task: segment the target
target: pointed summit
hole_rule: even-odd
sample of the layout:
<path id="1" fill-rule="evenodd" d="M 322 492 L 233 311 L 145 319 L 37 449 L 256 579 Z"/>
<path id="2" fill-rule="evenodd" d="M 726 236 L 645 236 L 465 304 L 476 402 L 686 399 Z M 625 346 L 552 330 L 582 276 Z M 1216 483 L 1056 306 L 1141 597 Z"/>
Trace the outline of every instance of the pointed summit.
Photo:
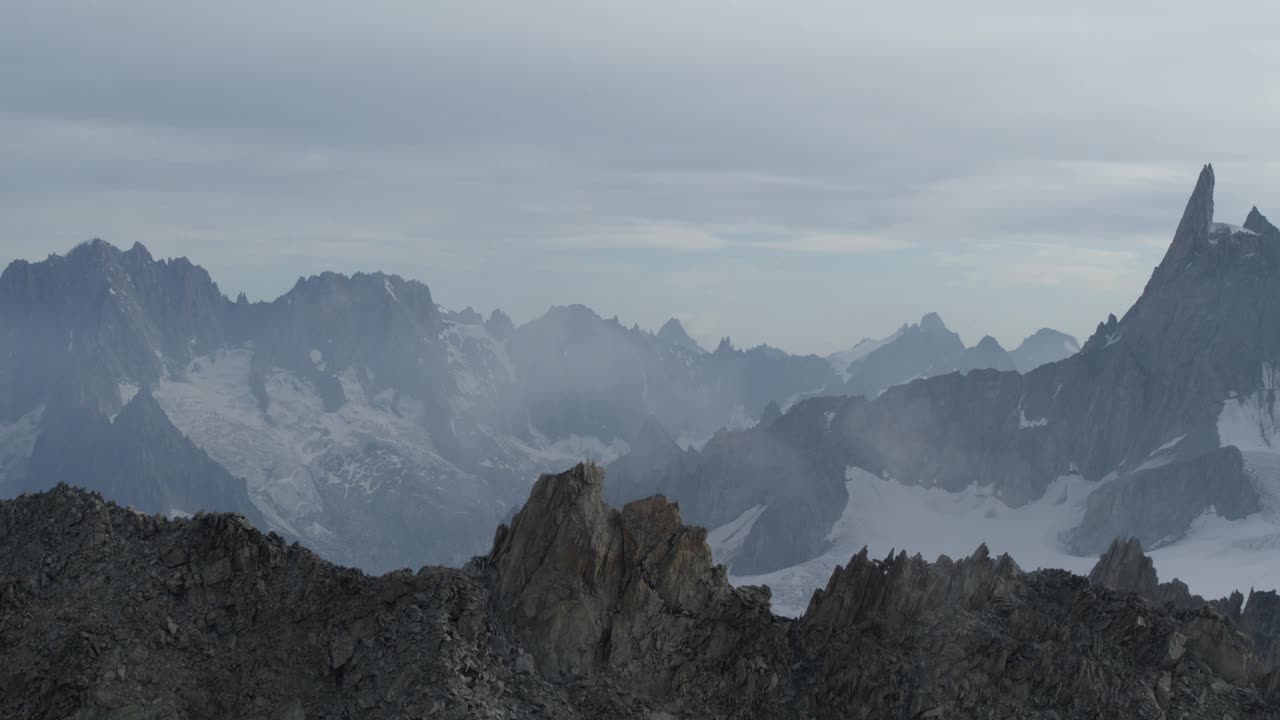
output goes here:
<path id="1" fill-rule="evenodd" d="M 684 348 L 700 354 L 706 352 L 701 346 L 687 334 L 681 322 L 675 318 L 671 318 L 658 330 L 657 337 L 668 344 Z"/>
<path id="2" fill-rule="evenodd" d="M 939 314 L 935 312 L 931 312 L 924 315 L 920 320 L 919 327 L 924 330 L 947 330 L 945 324 Z"/>
<path id="3" fill-rule="evenodd" d="M 978 343 L 975 347 L 975 349 L 989 352 L 996 351 L 1003 351 L 1004 349 L 1000 344 L 997 339 L 990 335 L 985 335 Z"/>
<path id="4" fill-rule="evenodd" d="M 1267 235 L 1279 232 L 1275 226 L 1254 206 L 1248 215 L 1243 225 L 1244 229 L 1254 232 L 1260 235 Z"/>
<path id="5" fill-rule="evenodd" d="M 645 419 L 631 444 L 631 451 L 654 457 L 668 457 L 681 454 L 682 450 L 656 417 L 651 414 Z"/>
<path id="6" fill-rule="evenodd" d="M 994 337 L 986 335 L 974 347 L 966 349 L 956 362 L 955 369 L 963 373 L 980 369 L 994 369 L 1004 371 L 1016 369 L 1013 359 Z M 938 374 L 943 373 L 943 368 L 937 368 Z"/>
<path id="7" fill-rule="evenodd" d="M 1186 260 L 1197 246 L 1207 241 L 1214 213 L 1214 186 L 1215 180 L 1212 165 L 1205 165 L 1200 174 L 1194 190 L 1188 202 L 1170 247 L 1160 267 L 1173 267 Z"/>
<path id="8" fill-rule="evenodd" d="M 135 242 L 127 253 L 135 257 L 140 261 L 146 263 L 150 263 L 154 261 L 153 257 L 146 247 L 141 242 Z"/>
<path id="9" fill-rule="evenodd" d="M 484 324 L 486 330 L 494 337 L 501 340 L 509 338 L 515 331 L 515 326 L 512 320 L 506 313 L 499 309 L 494 309 L 491 313 L 489 318 Z"/>

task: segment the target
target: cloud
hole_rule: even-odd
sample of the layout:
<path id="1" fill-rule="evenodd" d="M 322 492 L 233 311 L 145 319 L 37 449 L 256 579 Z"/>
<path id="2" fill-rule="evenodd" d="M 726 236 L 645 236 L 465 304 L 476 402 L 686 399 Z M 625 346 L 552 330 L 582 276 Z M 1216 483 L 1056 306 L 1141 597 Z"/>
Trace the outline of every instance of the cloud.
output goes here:
<path id="1" fill-rule="evenodd" d="M 266 298 L 286 289 L 297 275 L 322 269 L 384 269 L 426 280 L 442 303 L 506 308 L 519 320 L 555 303 L 585 302 L 654 326 L 677 312 L 701 317 L 703 337 L 726 335 L 801 349 L 834 349 L 939 308 L 964 332 L 1014 339 L 1043 324 L 1080 332 L 1133 298 L 1164 250 L 1202 162 L 1219 168 L 1218 217 L 1239 223 L 1253 203 L 1280 196 L 1279 100 L 1264 92 L 1280 54 L 1271 37 L 1280 9 L 1257 5 L 1247 16 L 1189 3 L 1124 5 L 1091 0 L 1051 9 L 1005 0 L 982 7 L 935 2 L 929 9 L 819 1 L 790 13 L 758 0 L 657 1 L 610 8 L 579 0 L 553 0 L 496 14 L 478 5 L 390 2 L 357 9 L 338 3 L 182 5 L 126 0 L 62 12 L 51 4 L 23 4 L 6 11 L 0 30 L 0 257 L 41 258 L 97 234 L 125 246 L 139 239 L 159 255 L 185 255 L 209 267 L 224 288 Z M 1232 37 L 1232 52 L 1189 54 L 1207 37 Z M 1162 32 L 1149 32 L 1153 7 L 1159 7 Z M 1078 294 L 1094 290 L 1106 300 L 1082 304 Z"/>
<path id="2" fill-rule="evenodd" d="M 1081 247 L 1077 244 L 1057 244 L 1028 241 L 978 244 L 966 252 L 940 252 L 935 257 L 941 265 L 959 272 L 968 285 L 1013 289 L 1067 288 L 1083 292 L 1105 292 L 1124 295 L 1133 293 L 1135 286 L 1139 289 L 1150 269 L 1138 252 Z"/>
<path id="3" fill-rule="evenodd" d="M 873 235 L 845 234 L 816 234 L 796 237 L 796 238 L 758 243 L 756 247 L 781 251 L 821 254 L 858 254 L 898 250 L 913 247 L 915 243 L 899 239 Z"/>
<path id="4" fill-rule="evenodd" d="M 590 251 L 629 250 L 644 250 L 665 252 L 696 253 L 723 250 L 728 245 L 725 240 L 704 229 L 687 225 L 659 222 L 646 224 L 640 223 L 598 229 L 579 234 L 538 238 L 537 242 L 550 247 Z"/>

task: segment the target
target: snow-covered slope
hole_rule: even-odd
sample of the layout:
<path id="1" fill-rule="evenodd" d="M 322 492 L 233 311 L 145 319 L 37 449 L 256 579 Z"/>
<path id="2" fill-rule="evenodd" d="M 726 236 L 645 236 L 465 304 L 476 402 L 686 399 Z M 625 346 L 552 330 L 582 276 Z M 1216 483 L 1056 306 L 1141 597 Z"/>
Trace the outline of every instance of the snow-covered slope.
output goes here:
<path id="1" fill-rule="evenodd" d="M 299 279 L 288 293 L 268 303 L 226 299 L 206 272 L 183 259 L 155 260 L 141 244 L 125 251 L 95 240 L 37 263 L 14 261 L 0 278 L 0 416 L 0 493 L 19 493 L 26 482 L 67 481 L 107 493 L 124 491 L 139 510 L 163 513 L 213 510 L 245 513 L 337 561 L 377 571 L 426 563 L 461 563 L 488 546 L 494 526 L 524 499 L 536 476 L 586 460 L 608 464 L 627 452 L 647 418 L 689 441 L 710 437 L 723 426 L 750 427 L 770 404 L 840 384 L 822 358 L 794 356 L 765 346 L 740 351 L 726 341 L 712 354 L 700 348 L 674 319 L 656 333 L 604 319 L 584 306 L 557 308 L 518 329 L 500 310 L 486 319 L 469 308 L 454 312 L 439 305 L 425 284 L 385 273 L 321 274 Z M 60 453 L 75 453 L 77 426 L 99 435 L 76 462 L 60 463 Z M 203 476 L 162 464 L 180 456 L 203 467 Z M 140 423 L 115 424 L 137 396 Z M 197 493 L 200 478 L 214 478 L 225 492 Z M 109 452 L 103 444 L 123 438 L 131 454 Z M 43 446 L 40 478 L 32 477 L 32 455 Z M 156 437 L 119 437 L 131 428 Z M 146 477 L 130 485 L 128 476 L 141 468 Z M 52 436 L 49 416 L 60 418 Z"/>
<path id="2" fill-rule="evenodd" d="M 891 343 L 901 336 L 908 326 L 904 325 L 889 336 L 880 339 L 864 338 L 850 348 L 828 355 L 826 359 L 834 370 L 840 374 L 842 381 L 848 382 L 848 372 L 850 365 L 882 347 Z"/>
<path id="3" fill-rule="evenodd" d="M 182 372 L 163 379 L 153 393 L 173 423 L 229 471 L 248 480 L 252 500 L 276 525 L 327 555 L 344 563 L 377 570 L 391 569 L 409 561 L 460 564 L 488 543 L 494 526 L 521 500 L 528 487 L 524 480 L 588 457 L 606 463 L 627 450 L 625 443 L 606 444 L 595 438 L 571 437 L 551 441 L 532 432 L 524 438 L 502 434 L 480 423 L 469 424 L 465 439 L 483 459 L 463 465 L 471 454 L 454 452 L 448 460 L 427 429 L 426 407 L 420 399 L 387 388 L 371 393 L 372 383 L 362 381 L 350 367 L 336 374 L 346 402 L 331 412 L 312 383 L 289 369 L 272 369 L 264 377 L 265 409 L 247 384 L 254 348 L 240 346 L 196 358 Z M 467 413 L 489 402 L 494 379 L 467 361 L 491 343 L 480 326 L 451 326 L 444 332 L 460 391 L 451 400 L 460 427 Z M 498 354 L 496 368 L 508 372 Z"/>
<path id="4" fill-rule="evenodd" d="M 847 467 L 845 485 L 849 498 L 844 510 L 828 534 L 829 549 L 817 557 L 799 565 L 760 575 L 730 576 L 735 584 L 768 584 L 773 592 L 773 609 L 781 615 L 797 616 L 804 612 L 812 592 L 826 582 L 835 566 L 844 564 L 864 546 L 875 557 L 884 557 L 894 550 L 907 550 L 934 561 L 939 555 L 956 556 L 985 542 L 993 553 L 1008 553 L 1025 569 L 1060 567 L 1086 574 L 1095 560 L 1068 554 L 1058 536 L 1079 524 L 1084 514 L 1084 500 L 1096 486 L 1078 475 L 1058 478 L 1041 499 L 1018 508 L 1010 508 L 986 489 L 974 486 L 957 493 L 909 485 L 877 476 L 859 467 Z M 732 554 L 713 544 L 717 562 L 732 562 Z M 708 536 L 717 538 L 726 528 L 713 530 Z"/>
<path id="5" fill-rule="evenodd" d="M 966 548 L 985 543 L 994 554 L 1007 553 L 1024 569 L 1061 568 L 1086 575 L 1097 557 L 1071 554 L 1060 539 L 1083 521 L 1087 497 L 1101 486 L 1078 475 L 1063 476 L 1051 484 L 1042 498 L 1013 509 L 985 489 L 975 485 L 958 492 L 906 485 L 851 466 L 847 471 L 848 504 L 828 535 L 830 549 L 807 562 L 761 575 L 730 575 L 733 584 L 771 586 L 774 612 L 793 617 L 803 613 L 814 590 L 825 584 L 835 566 L 844 564 L 864 546 L 873 557 L 882 557 L 897 549 L 919 554 L 931 561 L 944 554 L 954 558 Z M 1184 538 L 1150 552 L 1163 573 L 1186 582 L 1194 593 L 1207 597 L 1225 597 L 1233 591 L 1273 584 L 1280 574 L 1280 515 L 1271 509 L 1233 522 L 1209 511 L 1194 521 Z M 716 561 L 731 565 L 759 511 L 709 532 Z M 1280 455 L 1269 454 L 1271 482 L 1280 481 Z"/>
<path id="6" fill-rule="evenodd" d="M 1156 559 L 1165 578 L 1178 577 L 1203 596 L 1217 597 L 1280 577 L 1280 450 L 1274 399 L 1280 380 L 1280 331 L 1272 320 L 1280 313 L 1280 232 L 1255 209 L 1239 229 L 1213 221 L 1213 170 L 1204 167 L 1166 254 L 1141 295 L 1123 318 L 1108 317 L 1078 353 L 1022 373 L 985 370 L 941 375 L 890 388 L 874 397 L 802 402 L 764 428 L 724 435 L 701 452 L 671 462 L 654 485 L 713 527 L 732 574 L 744 582 L 769 582 L 782 608 L 797 611 L 829 570 L 866 544 L 875 555 L 895 548 L 927 554 L 964 553 L 980 541 L 1028 566 L 1050 565 L 1082 570 L 1118 536 L 1134 536 Z M 1073 344 L 1047 331 L 1039 338 L 1067 352 Z M 744 510 L 763 507 L 748 527 L 742 520 Z M 651 489 L 629 479 L 637 494 Z"/>

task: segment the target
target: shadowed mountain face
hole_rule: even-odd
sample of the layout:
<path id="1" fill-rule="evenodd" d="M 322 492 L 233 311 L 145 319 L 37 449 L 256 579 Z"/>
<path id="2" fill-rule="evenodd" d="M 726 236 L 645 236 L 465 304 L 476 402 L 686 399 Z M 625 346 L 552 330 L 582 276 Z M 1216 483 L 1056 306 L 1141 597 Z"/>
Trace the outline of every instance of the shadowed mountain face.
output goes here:
<path id="1" fill-rule="evenodd" d="M 0 357 L 0 422 L 12 421 L 48 402 L 91 408 L 112 415 L 123 405 L 116 385 L 127 380 L 135 385 L 153 383 L 161 377 L 166 357 L 180 363 L 245 335 L 232 302 L 225 299 L 205 271 L 182 259 L 156 262 L 140 243 L 124 253 L 99 239 L 79 246 L 65 256 L 53 256 L 39 264 L 16 260 L 0 276 L 0 336 L 7 351 Z"/>
<path id="2" fill-rule="evenodd" d="M 38 263 L 12 262 L 0 279 L 0 493 L 8 495 L 61 481 L 76 482 L 149 512 L 239 511 L 344 563 L 379 570 L 427 561 L 460 564 L 485 545 L 489 527 L 510 514 L 538 473 L 589 458 L 607 462 L 626 452 L 650 418 L 686 445 L 704 443 L 718 428 L 750 426 L 769 405 L 832 389 L 840 383 L 824 359 L 794 356 L 765 346 L 741 351 L 727 342 L 708 354 L 673 319 L 655 335 L 602 318 L 583 306 L 557 308 L 519 328 L 497 310 L 486 320 L 470 309 L 452 313 L 438 305 L 426 285 L 383 273 L 302 277 L 288 293 L 269 303 L 226 299 L 206 273 L 185 260 L 155 260 L 141 244 L 124 251 L 97 240 Z"/>
<path id="3" fill-rule="evenodd" d="M 902 327 L 891 340 L 850 364 L 845 372 L 848 378 L 845 388 L 847 394 L 873 397 L 891 386 L 935 374 L 942 368 L 953 368 L 967 350 L 958 335 L 948 329 L 936 312 L 924 316 L 918 324 Z"/>
<path id="4" fill-rule="evenodd" d="M 984 336 L 974 347 L 966 348 L 957 334 L 948 329 L 938 314 L 929 312 L 918 324 L 904 325 L 891 336 L 879 340 L 865 339 L 850 349 L 828 356 L 827 360 L 845 379 L 844 394 L 874 397 L 891 387 L 918 379 L 956 372 L 967 373 L 972 370 L 985 369 L 1028 371 L 1044 364 L 1064 359 L 1079 350 L 1078 343 L 1068 335 L 1044 328 L 1023 341 L 1015 351 L 1009 353 L 992 336 Z"/>
<path id="5" fill-rule="evenodd" d="M 245 515 L 261 528 L 266 521 L 249 499 L 245 479 L 233 477 L 174 427 L 149 392 L 138 392 L 119 414 L 110 420 L 84 408 L 52 412 L 44 421 L 44 429 L 36 441 L 23 483 L 17 489 L 24 491 L 49 489 L 68 478 L 92 478 L 92 485 L 120 503 L 172 515 L 190 515 L 207 508 L 227 509 Z"/>
<path id="6" fill-rule="evenodd" d="M 464 570 L 432 567 L 372 577 L 322 561 L 310 552 L 255 530 L 239 516 L 211 514 L 175 521 L 124 510 L 92 493 L 63 486 L 0 503 L 0 680 L 0 713 L 7 717 L 519 718 L 749 718 L 1277 717 L 1275 667 L 1250 648 L 1273 641 L 1262 595 L 1247 637 L 1228 615 L 1233 602 L 1165 607 L 1108 585 L 1157 587 L 1149 559 L 1121 550 L 1108 554 L 1090 580 L 1060 571 L 1023 572 L 1006 556 L 992 557 L 983 546 L 967 558 L 929 563 L 901 552 L 877 561 L 860 552 L 836 570 L 796 621 L 771 615 L 768 588 L 729 586 L 722 567 L 713 566 L 704 529 L 683 525 L 678 508 L 661 496 L 638 500 L 619 510 L 603 505 L 600 469 L 586 465 L 537 480 L 522 510 L 497 531 L 491 551 Z"/>
<path id="7" fill-rule="evenodd" d="M 851 482 L 870 489 L 882 482 L 999 499 L 991 518 L 1029 505 L 1061 504 L 1054 517 L 1072 523 L 1051 543 L 1075 554 L 1099 553 L 1119 534 L 1134 535 L 1148 548 L 1179 542 L 1206 511 L 1224 521 L 1265 520 L 1270 529 L 1257 531 L 1259 542 L 1280 529 L 1280 520 L 1269 521 L 1264 500 L 1280 480 L 1273 448 L 1275 367 L 1280 367 L 1280 332 L 1271 320 L 1280 312 L 1280 232 L 1254 210 L 1242 228 L 1213 222 L 1213 170 L 1205 166 L 1166 256 L 1126 316 L 1102 323 L 1079 353 L 1022 374 L 984 370 L 934 377 L 891 388 L 871 400 L 826 400 L 801 403 L 767 427 L 731 434 L 669 464 L 670 470 L 638 478 L 619 461 L 619 486 L 638 496 L 657 489 L 680 501 L 692 520 L 714 526 L 751 518 L 735 542 L 734 573 L 765 573 L 820 554 L 844 531 L 856 546 L 858 527 L 836 528 Z M 1078 487 L 1074 496 L 1044 499 L 1049 487 Z"/>
<path id="8" fill-rule="evenodd" d="M 1064 359 L 1078 352 L 1080 348 L 1079 343 L 1072 336 L 1047 328 L 1042 328 L 1027 338 L 1014 350 L 1009 353 L 1014 369 L 1024 373 L 1046 364 Z"/>
<path id="9" fill-rule="evenodd" d="M 240 511 L 338 561 L 377 570 L 428 561 L 460 564 L 486 542 L 488 526 L 509 515 L 535 475 L 588 458 L 608 463 L 658 434 L 682 448 L 704 446 L 721 428 L 745 429 L 806 398 L 846 391 L 846 380 L 823 358 L 795 356 L 767 346 L 739 350 L 726 339 L 711 353 L 699 346 L 674 318 L 654 334 L 604 318 L 583 306 L 558 307 L 519 328 L 499 310 L 486 319 L 472 310 L 446 311 L 423 284 L 382 273 L 301 277 L 289 292 L 269 303 L 226 299 L 207 273 L 184 259 L 156 260 L 141 244 L 124 251 L 98 239 L 41 262 L 14 261 L 0 278 L 0 495 L 65 480 L 85 485 L 150 512 Z M 934 314 L 845 367 L 873 394 L 915 376 L 1009 362 L 994 340 L 967 350 Z M 147 401 L 151 423 L 133 424 L 123 409 L 136 397 Z M 797 502 L 798 509 L 839 498 L 839 489 Z M 189 456 L 196 472 L 170 463 Z M 132 454 L 110 450 L 114 443 L 131 448 Z M 647 465 L 664 462 L 666 446 Z"/>

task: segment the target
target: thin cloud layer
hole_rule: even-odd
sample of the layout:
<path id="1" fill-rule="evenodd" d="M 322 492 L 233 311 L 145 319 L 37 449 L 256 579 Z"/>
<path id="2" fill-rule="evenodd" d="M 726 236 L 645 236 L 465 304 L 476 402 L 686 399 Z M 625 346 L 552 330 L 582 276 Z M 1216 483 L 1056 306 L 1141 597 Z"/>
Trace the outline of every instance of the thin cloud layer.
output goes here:
<path id="1" fill-rule="evenodd" d="M 40 3 L 0 9 L 0 245 L 6 257 L 38 258 L 97 235 L 123 246 L 139 240 L 160 255 L 186 255 L 209 268 L 225 290 L 263 299 L 284 291 L 300 273 L 385 269 L 420 278 L 449 306 L 503 307 L 521 321 L 552 305 L 579 302 L 653 329 L 669 316 L 685 316 L 699 341 L 768 342 L 795 351 L 829 352 L 936 309 L 970 342 L 990 332 L 1008 346 L 1044 324 L 1083 336 L 1108 312 L 1123 312 L 1158 261 L 1202 162 L 1218 167 L 1220 218 L 1239 223 L 1250 205 L 1280 196 L 1274 135 L 1280 101 L 1265 92 L 1280 52 L 1269 36 L 1280 12 L 1268 5 L 1202 6 L 1193 3 L 1079 4 L 1057 9 L 1004 1 L 977 8 L 942 3 L 902 8 L 819 2 L 797 7 L 755 2 L 657 3 L 629 6 L 557 1 L 497 9 L 477 4 L 383 2 L 356 8 L 336 3 L 177 5 L 138 1 L 62 8 Z"/>

